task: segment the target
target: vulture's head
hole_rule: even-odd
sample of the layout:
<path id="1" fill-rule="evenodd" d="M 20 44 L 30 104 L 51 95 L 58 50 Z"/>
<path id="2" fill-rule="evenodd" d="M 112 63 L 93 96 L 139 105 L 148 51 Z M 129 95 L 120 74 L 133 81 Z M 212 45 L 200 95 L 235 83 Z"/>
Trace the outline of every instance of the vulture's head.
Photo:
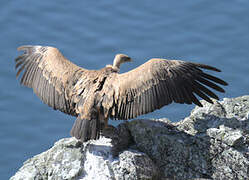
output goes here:
<path id="1" fill-rule="evenodd" d="M 131 62 L 132 60 L 130 57 L 124 54 L 117 54 L 114 59 L 113 64 L 113 68 L 118 69 L 120 69 L 120 65 L 123 63 L 127 62 Z"/>

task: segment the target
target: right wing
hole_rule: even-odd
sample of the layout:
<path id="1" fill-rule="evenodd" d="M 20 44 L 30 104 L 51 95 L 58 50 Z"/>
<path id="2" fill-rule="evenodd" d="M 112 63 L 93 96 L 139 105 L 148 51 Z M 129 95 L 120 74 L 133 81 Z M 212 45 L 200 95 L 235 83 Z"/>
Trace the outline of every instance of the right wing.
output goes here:
<path id="1" fill-rule="evenodd" d="M 224 81 L 216 77 L 203 72 L 201 69 L 205 69 L 220 72 L 219 69 L 207 65 L 177 60 L 155 59 L 151 59 L 140 66 L 128 72 L 122 74 L 118 74 L 110 84 L 113 84 L 115 89 L 115 98 L 114 109 L 112 112 L 111 117 L 115 119 L 129 119 L 134 118 L 140 115 L 148 113 L 160 108 L 173 102 L 190 104 L 194 103 L 199 106 L 203 106 L 196 97 L 195 94 L 212 104 L 212 100 L 209 98 L 219 99 L 218 96 L 209 89 L 209 87 L 219 92 L 226 92 L 218 84 L 226 86 L 228 84 Z"/>

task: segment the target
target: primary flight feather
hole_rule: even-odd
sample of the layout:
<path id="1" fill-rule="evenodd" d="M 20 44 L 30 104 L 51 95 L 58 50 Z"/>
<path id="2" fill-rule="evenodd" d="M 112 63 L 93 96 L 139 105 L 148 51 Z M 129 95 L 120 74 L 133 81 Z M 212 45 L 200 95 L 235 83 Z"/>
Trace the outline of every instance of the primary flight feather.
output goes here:
<path id="1" fill-rule="evenodd" d="M 109 65 L 99 70 L 90 70 L 79 67 L 65 58 L 57 48 L 45 46 L 22 46 L 17 49 L 25 52 L 16 59 L 17 77 L 22 71 L 21 84 L 34 89 L 34 93 L 45 103 L 56 110 L 59 110 L 67 114 L 78 117 L 77 118 L 71 130 L 71 135 L 84 142 L 90 139 L 98 139 L 101 131 L 108 126 L 108 118 L 125 120 L 134 118 L 140 115 L 148 113 L 160 108 L 173 102 L 179 103 L 194 104 L 202 106 L 196 95 L 211 103 L 213 101 L 209 98 L 220 99 L 212 90 L 221 92 L 225 92 L 221 85 L 227 86 L 226 82 L 201 70 L 205 69 L 220 72 L 217 68 L 207 65 L 177 60 L 155 59 L 151 59 L 138 67 L 128 72 L 119 74 L 120 64 L 131 61 L 129 56 L 122 54 L 117 54 L 114 59 L 113 65 Z"/>

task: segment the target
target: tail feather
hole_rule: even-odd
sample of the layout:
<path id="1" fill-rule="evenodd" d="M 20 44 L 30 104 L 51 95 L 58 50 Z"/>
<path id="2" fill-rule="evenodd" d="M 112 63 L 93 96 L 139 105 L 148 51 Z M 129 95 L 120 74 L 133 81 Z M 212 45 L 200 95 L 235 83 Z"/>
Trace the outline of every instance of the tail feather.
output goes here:
<path id="1" fill-rule="evenodd" d="M 75 121 L 70 133 L 71 135 L 72 136 L 78 139 L 83 142 L 85 142 L 91 139 L 99 139 L 100 131 L 100 124 L 98 120 L 99 119 L 90 119 L 92 120 L 81 119 L 78 117 Z"/>

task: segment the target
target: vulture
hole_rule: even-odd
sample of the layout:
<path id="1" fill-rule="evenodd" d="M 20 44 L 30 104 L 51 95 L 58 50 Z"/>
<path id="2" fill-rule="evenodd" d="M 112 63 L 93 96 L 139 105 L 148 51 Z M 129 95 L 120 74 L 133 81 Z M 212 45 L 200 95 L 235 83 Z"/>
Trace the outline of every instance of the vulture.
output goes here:
<path id="1" fill-rule="evenodd" d="M 178 103 L 195 104 L 198 106 L 203 106 L 197 98 L 198 96 L 208 102 L 213 103 L 212 98 L 219 99 L 212 89 L 220 92 L 225 92 L 221 85 L 226 86 L 226 82 L 219 78 L 206 73 L 202 70 L 210 70 L 220 72 L 220 70 L 214 67 L 208 65 L 178 60 L 172 60 L 153 58 L 136 68 L 124 73 L 119 73 L 121 64 L 133 60 L 125 54 L 117 54 L 114 59 L 113 64 L 98 70 L 89 70 L 76 65 L 64 57 L 60 51 L 56 48 L 47 46 L 22 46 L 17 49 L 24 52 L 15 59 L 17 72 L 17 77 L 22 73 L 20 83 L 25 86 L 32 88 L 35 94 L 46 104 L 56 110 L 58 110 L 70 115 L 77 117 L 70 132 L 72 136 L 83 142 L 93 139 L 98 139 L 105 128 L 108 128 L 108 119 L 128 120 L 153 111 L 173 102 Z"/>

